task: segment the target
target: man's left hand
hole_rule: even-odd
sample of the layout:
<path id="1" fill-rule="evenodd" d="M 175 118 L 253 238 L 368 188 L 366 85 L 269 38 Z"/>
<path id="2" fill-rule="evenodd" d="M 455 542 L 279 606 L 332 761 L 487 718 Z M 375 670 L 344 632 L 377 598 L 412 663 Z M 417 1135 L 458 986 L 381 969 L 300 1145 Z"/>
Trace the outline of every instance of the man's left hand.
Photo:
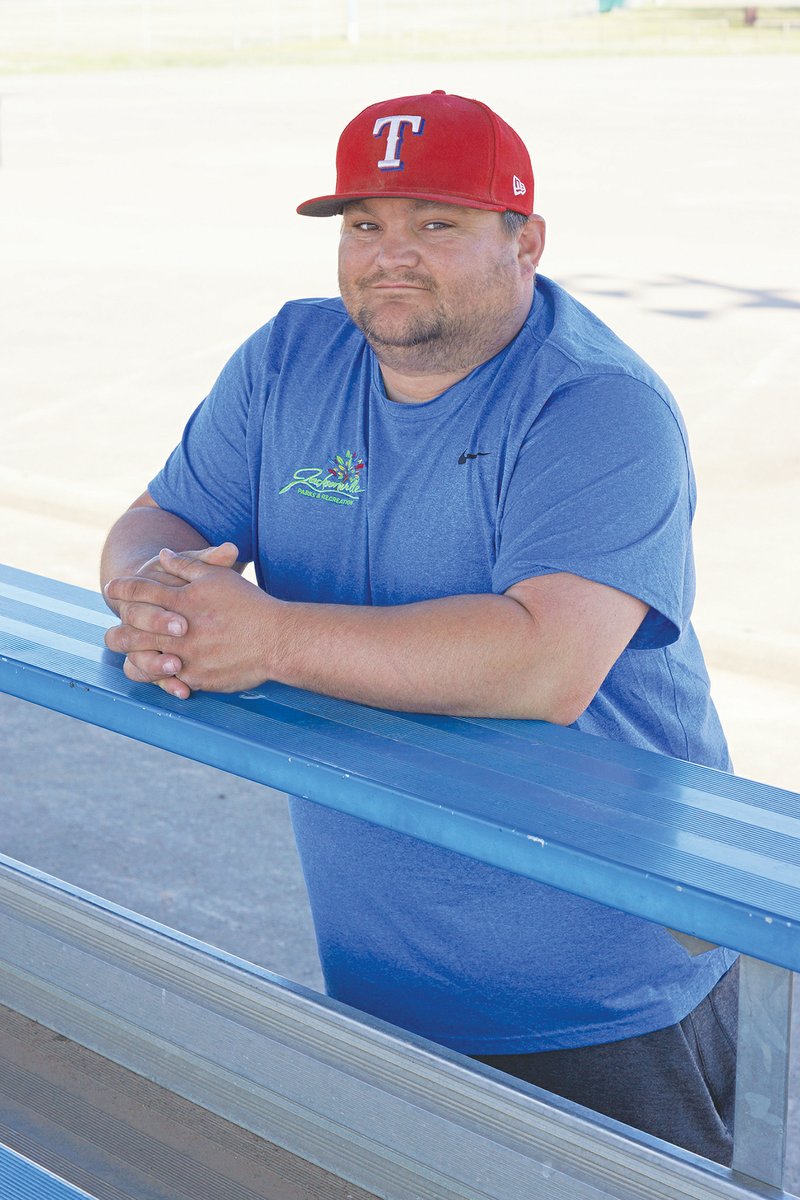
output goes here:
<path id="1" fill-rule="evenodd" d="M 161 570 L 174 577 L 180 586 L 171 586 L 141 576 L 111 580 L 106 589 L 107 596 L 118 603 L 123 623 L 110 629 L 104 638 L 111 650 L 127 655 L 125 673 L 134 680 L 158 683 L 179 698 L 186 698 L 195 690 L 230 692 L 245 691 L 267 680 L 267 647 L 279 602 L 229 568 L 214 565 L 193 557 L 164 550 L 160 557 Z M 157 649 L 161 657 L 168 655 L 180 661 L 180 668 L 174 679 L 148 678 L 140 665 L 154 648 L 154 634 L 144 621 L 137 625 L 137 614 L 152 611 L 152 605 L 184 618 L 187 628 L 182 636 L 159 633 Z"/>

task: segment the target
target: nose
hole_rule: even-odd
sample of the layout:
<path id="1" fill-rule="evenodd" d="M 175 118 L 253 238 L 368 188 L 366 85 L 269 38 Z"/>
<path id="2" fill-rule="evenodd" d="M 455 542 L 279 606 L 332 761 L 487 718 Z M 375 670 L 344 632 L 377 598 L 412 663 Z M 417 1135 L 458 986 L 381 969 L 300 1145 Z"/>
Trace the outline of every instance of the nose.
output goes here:
<path id="1" fill-rule="evenodd" d="M 375 261 L 384 269 L 413 266 L 417 264 L 420 256 L 412 234 L 404 226 L 384 227 L 379 242 Z"/>

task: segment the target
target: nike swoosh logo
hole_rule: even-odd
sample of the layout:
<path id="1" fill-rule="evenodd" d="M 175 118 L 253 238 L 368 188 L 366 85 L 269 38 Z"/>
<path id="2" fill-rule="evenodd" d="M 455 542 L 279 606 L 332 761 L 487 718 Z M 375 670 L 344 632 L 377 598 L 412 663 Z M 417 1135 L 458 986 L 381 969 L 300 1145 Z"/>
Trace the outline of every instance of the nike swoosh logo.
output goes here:
<path id="1" fill-rule="evenodd" d="M 465 450 L 458 459 L 458 465 L 464 465 L 469 460 L 475 459 L 480 456 L 489 456 L 490 452 L 482 452 L 470 453 Z"/>

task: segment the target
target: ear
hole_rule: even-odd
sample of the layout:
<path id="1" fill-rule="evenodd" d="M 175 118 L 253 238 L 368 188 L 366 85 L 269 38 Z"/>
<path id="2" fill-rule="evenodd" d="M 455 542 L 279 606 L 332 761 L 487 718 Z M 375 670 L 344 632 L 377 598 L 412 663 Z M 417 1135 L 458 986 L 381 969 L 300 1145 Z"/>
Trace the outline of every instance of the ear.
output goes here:
<path id="1" fill-rule="evenodd" d="M 545 220 L 540 216 L 534 213 L 522 228 L 519 235 L 518 252 L 521 267 L 525 273 L 534 273 L 544 250 L 546 231 Z"/>

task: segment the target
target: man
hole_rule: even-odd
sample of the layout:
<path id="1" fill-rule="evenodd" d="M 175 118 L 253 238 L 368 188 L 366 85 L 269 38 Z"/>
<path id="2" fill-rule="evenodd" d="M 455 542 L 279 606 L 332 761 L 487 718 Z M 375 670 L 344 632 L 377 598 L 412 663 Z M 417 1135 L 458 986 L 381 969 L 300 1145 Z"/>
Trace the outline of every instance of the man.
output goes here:
<path id="1" fill-rule="evenodd" d="M 336 192 L 300 205 L 303 216 L 342 215 L 339 261 L 341 300 L 291 302 L 232 357 L 164 468 L 109 534 L 102 569 L 107 598 L 122 619 L 106 642 L 127 656 L 126 673 L 186 700 L 194 690 L 240 691 L 271 679 L 368 704 L 403 710 L 544 719 L 727 770 L 730 764 L 690 619 L 694 585 L 690 529 L 695 493 L 684 428 L 674 401 L 657 376 L 586 309 L 537 272 L 545 226 L 533 212 L 533 177 L 527 151 L 514 130 L 480 102 L 438 92 L 373 104 L 348 124 L 338 144 Z M 722 948 L 693 956 L 659 927 L 300 800 L 291 805 L 328 991 L 339 999 L 723 1162 L 730 1158 L 735 1000 L 734 956 Z M 240 577 L 247 561 L 254 561 L 258 587 Z"/>

